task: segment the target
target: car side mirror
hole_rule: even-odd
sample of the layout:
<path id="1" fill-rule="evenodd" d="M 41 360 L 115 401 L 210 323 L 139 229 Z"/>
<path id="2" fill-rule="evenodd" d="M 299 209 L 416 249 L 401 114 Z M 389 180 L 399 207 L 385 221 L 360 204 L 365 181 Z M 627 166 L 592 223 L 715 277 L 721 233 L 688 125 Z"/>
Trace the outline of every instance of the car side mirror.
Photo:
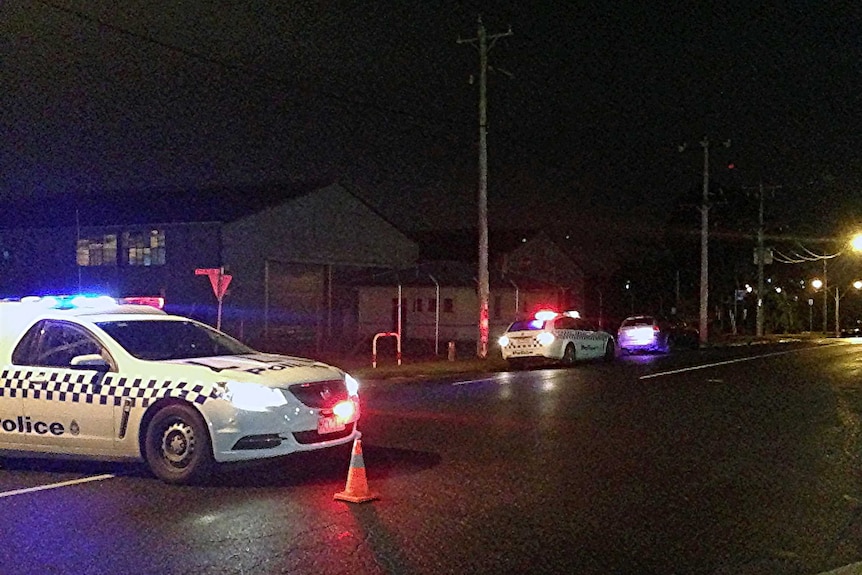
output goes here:
<path id="1" fill-rule="evenodd" d="M 108 361 L 103 358 L 100 354 L 87 354 L 73 357 L 69 364 L 73 367 L 77 367 L 89 369 L 92 369 L 103 372 L 109 371 L 110 365 Z"/>

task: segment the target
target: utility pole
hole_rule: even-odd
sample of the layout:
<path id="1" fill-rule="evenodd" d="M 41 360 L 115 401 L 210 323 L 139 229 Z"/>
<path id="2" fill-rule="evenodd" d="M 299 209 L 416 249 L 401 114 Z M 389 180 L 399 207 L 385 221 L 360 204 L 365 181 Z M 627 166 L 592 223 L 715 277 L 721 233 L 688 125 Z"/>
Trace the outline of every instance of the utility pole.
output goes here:
<path id="1" fill-rule="evenodd" d="M 761 181 L 758 187 L 759 193 L 758 225 L 757 234 L 757 245 L 755 254 L 755 258 L 757 266 L 757 294 L 756 317 L 756 335 L 761 338 L 764 334 L 764 301 L 765 291 L 764 280 L 764 265 L 771 262 L 767 262 L 766 251 L 764 244 L 764 190 L 768 188 L 771 190 L 778 189 L 782 186 L 765 186 Z"/>
<path id="2" fill-rule="evenodd" d="M 757 268 L 758 278 L 757 295 L 756 318 L 756 336 L 761 338 L 764 334 L 764 315 L 763 311 L 764 291 L 764 196 L 763 192 L 764 188 L 761 181 L 759 188 L 759 202 L 758 219 L 757 242 Z"/>
<path id="3" fill-rule="evenodd" d="M 478 329 L 477 356 L 481 359 L 487 358 L 489 334 L 489 301 L 490 297 L 488 263 L 487 185 L 488 175 L 487 142 L 487 87 L 488 53 L 498 38 L 513 35 L 511 28 L 505 33 L 488 35 L 479 15 L 478 22 L 477 38 L 463 40 L 459 38 L 458 43 L 472 43 L 477 45 L 480 57 L 479 108 L 479 175 L 478 198 L 479 262 L 478 277 L 479 312 Z"/>
<path id="4" fill-rule="evenodd" d="M 709 200 L 709 139 L 705 137 L 700 143 L 703 149 L 704 166 L 703 171 L 703 184 L 701 212 L 701 259 L 700 282 L 699 331 L 699 342 L 702 347 L 708 342 L 708 222 Z"/>
<path id="5" fill-rule="evenodd" d="M 699 330 L 699 344 L 704 347 L 708 341 L 708 251 L 709 221 L 708 217 L 709 205 L 709 148 L 710 142 L 706 136 L 700 143 L 703 150 L 703 183 L 701 213 L 701 258 L 700 283 Z M 686 151 L 686 144 L 679 145 L 679 152 Z M 730 140 L 726 140 L 723 144 L 726 148 L 730 146 Z"/>

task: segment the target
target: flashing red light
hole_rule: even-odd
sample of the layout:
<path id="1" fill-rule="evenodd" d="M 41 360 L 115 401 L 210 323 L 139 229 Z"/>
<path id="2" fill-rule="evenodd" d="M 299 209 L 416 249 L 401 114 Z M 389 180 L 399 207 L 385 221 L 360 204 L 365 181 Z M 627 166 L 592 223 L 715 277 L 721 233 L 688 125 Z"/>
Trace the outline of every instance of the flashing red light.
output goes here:
<path id="1" fill-rule="evenodd" d="M 555 318 L 558 314 L 554 311 L 544 309 L 539 311 L 537 311 L 534 316 L 536 320 L 545 321 Z"/>
<path id="2" fill-rule="evenodd" d="M 164 298 L 155 296 L 128 296 L 120 299 L 121 303 L 140 305 L 148 305 L 160 310 L 164 308 Z"/>
<path id="3" fill-rule="evenodd" d="M 731 170 L 735 169 L 735 164 L 733 162 L 729 162 L 727 166 L 728 169 Z"/>

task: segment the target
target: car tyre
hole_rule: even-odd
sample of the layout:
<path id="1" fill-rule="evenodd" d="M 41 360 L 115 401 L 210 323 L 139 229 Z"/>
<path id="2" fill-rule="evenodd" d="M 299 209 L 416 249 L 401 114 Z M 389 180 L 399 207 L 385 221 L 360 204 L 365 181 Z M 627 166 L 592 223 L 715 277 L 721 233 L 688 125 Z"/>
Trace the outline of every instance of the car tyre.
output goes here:
<path id="1" fill-rule="evenodd" d="M 614 340 L 609 338 L 607 341 L 604 356 L 604 360 L 607 362 L 612 362 L 616 357 L 616 348 Z"/>
<path id="2" fill-rule="evenodd" d="M 566 347 L 563 354 L 562 363 L 567 366 L 571 366 L 575 364 L 576 360 L 576 352 L 575 348 L 573 344 L 569 343 Z"/>
<path id="3" fill-rule="evenodd" d="M 152 473 L 164 482 L 172 484 L 187 484 L 203 480 L 209 475 L 214 463 L 211 442 L 207 427 L 200 413 L 190 405 L 180 404 L 172 404 L 161 409 L 155 414 L 147 427 L 144 450 L 145 459 Z"/>

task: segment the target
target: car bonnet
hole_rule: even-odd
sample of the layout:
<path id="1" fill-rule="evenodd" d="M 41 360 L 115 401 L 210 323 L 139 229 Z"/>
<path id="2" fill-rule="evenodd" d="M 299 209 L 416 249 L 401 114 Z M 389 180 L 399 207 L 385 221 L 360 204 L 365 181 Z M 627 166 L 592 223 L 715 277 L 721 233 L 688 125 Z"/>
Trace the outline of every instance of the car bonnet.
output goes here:
<path id="1" fill-rule="evenodd" d="M 173 364 L 195 372 L 198 377 L 208 379 L 245 381 L 276 387 L 293 384 L 329 380 L 344 379 L 344 372 L 337 368 L 314 360 L 289 356 L 262 353 L 258 354 L 222 356 L 169 360 L 160 363 Z M 210 374 L 205 376 L 204 371 Z"/>

